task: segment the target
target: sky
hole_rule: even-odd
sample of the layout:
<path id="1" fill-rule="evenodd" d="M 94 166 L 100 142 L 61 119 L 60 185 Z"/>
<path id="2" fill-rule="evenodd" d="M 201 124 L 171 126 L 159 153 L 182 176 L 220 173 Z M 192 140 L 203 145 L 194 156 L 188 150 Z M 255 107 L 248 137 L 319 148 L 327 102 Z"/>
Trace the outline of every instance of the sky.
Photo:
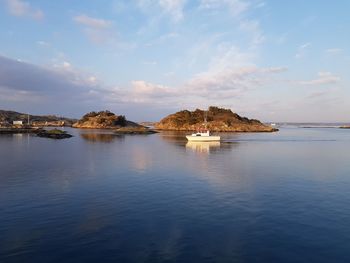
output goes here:
<path id="1" fill-rule="evenodd" d="M 90 111 L 109 110 L 135 121 L 157 121 L 168 114 L 184 109 L 206 108 L 211 105 L 228 108 L 246 117 L 275 122 L 350 122 L 350 49 L 350 1 L 344 0 L 184 0 L 62 0 L 58 1 L 36 0 L 0 0 L 0 109 L 13 110 L 35 114 L 53 114 L 70 117 L 79 117 Z"/>

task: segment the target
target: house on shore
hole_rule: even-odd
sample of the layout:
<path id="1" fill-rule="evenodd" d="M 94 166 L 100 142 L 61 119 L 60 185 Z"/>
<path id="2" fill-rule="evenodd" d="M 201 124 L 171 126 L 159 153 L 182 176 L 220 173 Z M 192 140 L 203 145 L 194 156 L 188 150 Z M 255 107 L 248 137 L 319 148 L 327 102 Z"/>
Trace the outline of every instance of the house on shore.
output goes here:
<path id="1" fill-rule="evenodd" d="M 13 125 L 18 125 L 22 126 L 23 125 L 23 121 L 19 120 L 15 121 L 13 121 Z"/>

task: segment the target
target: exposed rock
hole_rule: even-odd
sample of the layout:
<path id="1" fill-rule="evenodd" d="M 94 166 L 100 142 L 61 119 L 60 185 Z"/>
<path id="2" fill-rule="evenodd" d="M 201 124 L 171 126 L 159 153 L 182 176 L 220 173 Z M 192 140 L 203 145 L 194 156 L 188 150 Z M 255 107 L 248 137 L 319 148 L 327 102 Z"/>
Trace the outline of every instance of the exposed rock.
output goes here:
<path id="1" fill-rule="evenodd" d="M 139 122 L 140 125 L 148 127 L 154 127 L 156 123 L 157 122 L 144 121 L 146 122 Z"/>
<path id="2" fill-rule="evenodd" d="M 342 126 L 339 128 L 346 129 L 350 129 L 350 125 L 344 125 L 346 126 Z"/>
<path id="3" fill-rule="evenodd" d="M 257 120 L 239 116 L 238 114 L 234 113 L 229 109 L 225 109 L 211 106 L 207 111 L 197 109 L 193 111 L 184 110 L 168 116 L 163 119 L 155 125 L 155 128 L 161 130 L 193 131 L 207 128 L 211 131 L 216 132 L 271 132 L 278 131 L 278 129 L 272 127 L 264 124 Z M 206 114 L 207 124 L 204 121 Z"/>
<path id="4" fill-rule="evenodd" d="M 92 112 L 85 114 L 82 118 L 82 119 L 75 123 L 74 123 L 72 127 L 77 128 L 100 129 L 114 129 L 124 127 L 142 127 L 142 126 L 134 122 L 129 121 L 122 115 L 116 115 L 113 113 L 109 111 L 102 111 L 98 112 Z"/>
<path id="5" fill-rule="evenodd" d="M 38 137 L 42 137 L 54 139 L 64 139 L 73 137 L 73 136 L 69 134 L 65 131 L 60 130 L 56 129 L 52 130 L 43 130 L 38 133 L 37 134 Z"/>

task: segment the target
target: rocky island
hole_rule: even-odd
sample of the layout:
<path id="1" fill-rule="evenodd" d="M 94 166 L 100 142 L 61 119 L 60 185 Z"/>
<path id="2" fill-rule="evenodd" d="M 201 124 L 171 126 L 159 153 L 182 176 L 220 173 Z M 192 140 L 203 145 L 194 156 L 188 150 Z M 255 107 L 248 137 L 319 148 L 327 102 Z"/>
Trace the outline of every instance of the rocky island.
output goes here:
<path id="1" fill-rule="evenodd" d="M 195 111 L 184 110 L 170 115 L 166 117 L 159 122 L 155 124 L 155 128 L 159 130 L 193 131 L 206 128 L 207 127 L 210 131 L 217 132 L 273 132 L 279 130 L 263 123 L 258 120 L 242 117 L 228 109 L 227 109 L 212 106 L 207 110 L 196 109 Z M 204 122 L 205 118 L 207 119 L 207 123 Z"/>
<path id="2" fill-rule="evenodd" d="M 99 112 L 91 112 L 84 115 L 81 120 L 73 124 L 72 128 L 93 129 L 113 129 L 114 132 L 118 134 L 150 134 L 156 132 L 132 121 L 127 120 L 125 116 L 121 115 L 117 115 L 109 111 L 101 111 Z"/>
<path id="3" fill-rule="evenodd" d="M 55 129 L 51 130 L 42 130 L 39 132 L 37 134 L 38 137 L 41 137 L 55 139 L 64 139 L 73 137 L 73 136 L 69 134 L 65 131 L 63 131 L 58 129 Z"/>

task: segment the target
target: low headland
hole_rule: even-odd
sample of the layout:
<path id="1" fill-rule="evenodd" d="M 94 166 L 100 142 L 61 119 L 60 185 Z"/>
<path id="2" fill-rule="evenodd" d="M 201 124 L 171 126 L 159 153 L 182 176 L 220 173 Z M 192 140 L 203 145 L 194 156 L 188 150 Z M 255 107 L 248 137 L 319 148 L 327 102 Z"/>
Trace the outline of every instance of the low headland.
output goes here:
<path id="1" fill-rule="evenodd" d="M 0 110 L 0 127 L 7 127 L 9 128 L 13 126 L 13 122 L 22 122 L 24 126 L 37 127 L 61 127 L 65 126 L 69 127 L 73 125 L 77 120 L 76 119 L 54 116 L 56 115 L 34 115 L 28 114 L 12 111 Z"/>
<path id="2" fill-rule="evenodd" d="M 166 117 L 154 125 L 157 130 L 190 131 L 193 131 L 203 129 L 207 129 L 214 132 L 274 132 L 279 130 L 275 128 L 262 123 L 258 120 L 242 117 L 228 109 L 211 106 L 208 110 L 197 109 L 193 111 L 185 110 L 177 112 Z"/>

